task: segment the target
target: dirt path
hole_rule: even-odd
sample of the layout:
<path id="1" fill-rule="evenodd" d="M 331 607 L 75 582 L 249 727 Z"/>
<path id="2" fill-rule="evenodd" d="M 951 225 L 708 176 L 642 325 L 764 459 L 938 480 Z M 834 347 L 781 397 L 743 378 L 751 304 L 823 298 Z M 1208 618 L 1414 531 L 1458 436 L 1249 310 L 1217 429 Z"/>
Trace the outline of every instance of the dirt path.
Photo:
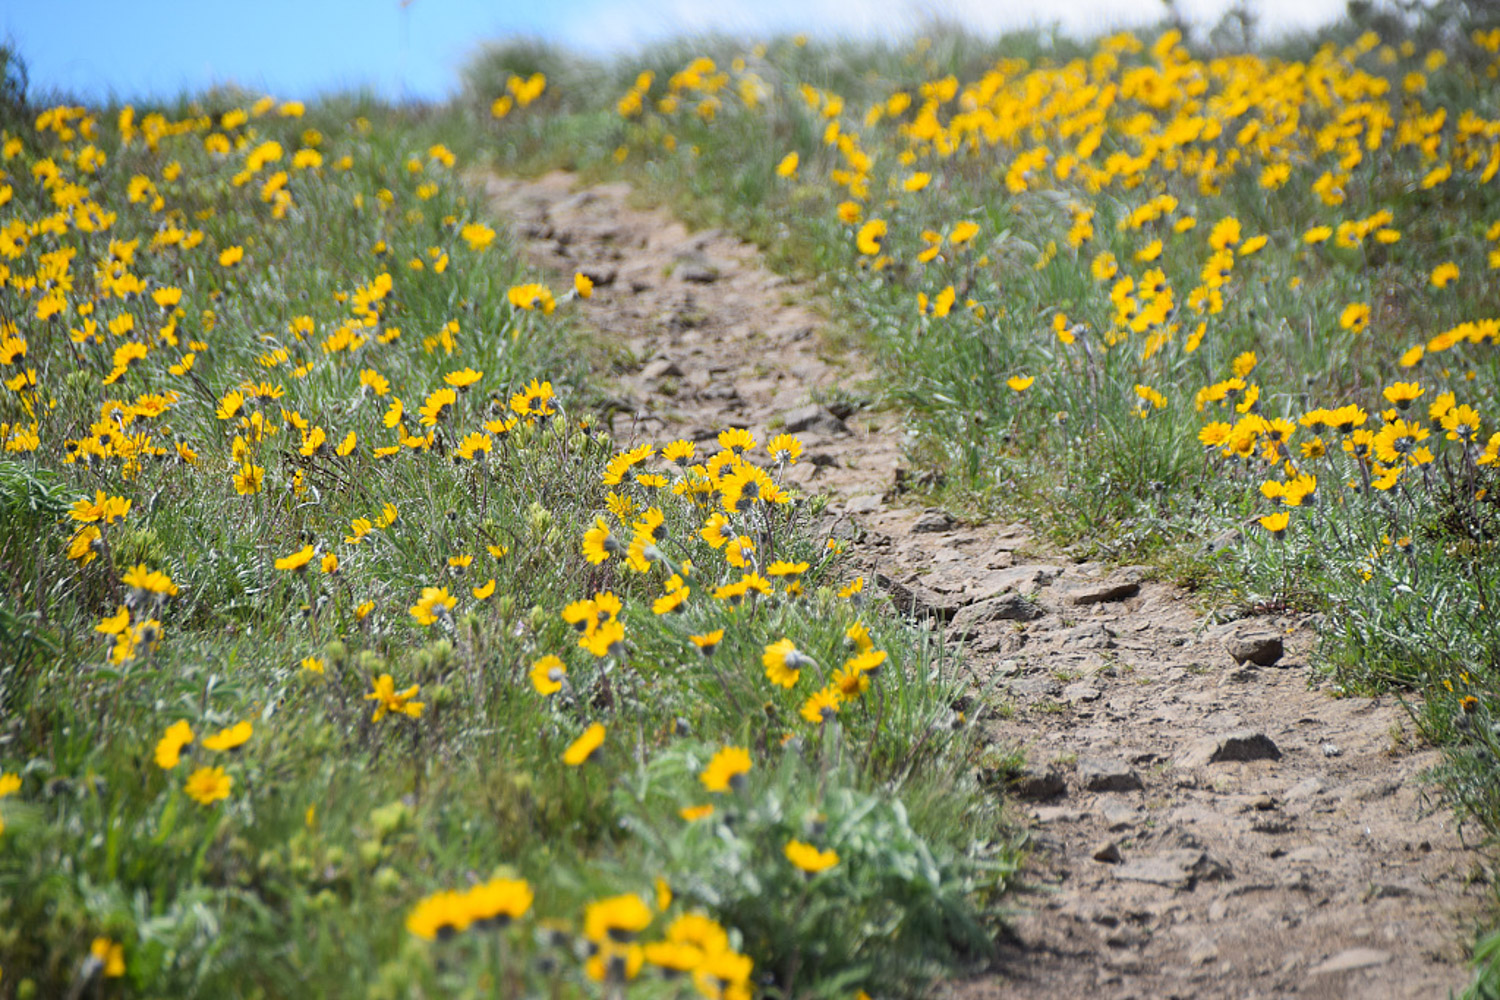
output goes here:
<path id="1" fill-rule="evenodd" d="M 860 535 L 882 585 L 900 606 L 966 640 L 976 681 L 1000 680 L 983 726 L 998 748 L 1023 747 L 1032 766 L 1012 793 L 1034 832 L 1028 891 L 1014 898 L 1013 934 L 988 973 L 938 991 L 956 998 L 1440 997 L 1464 985 L 1467 924 L 1486 890 L 1469 879 L 1477 860 L 1461 847 L 1450 813 L 1425 801 L 1419 776 L 1438 762 L 1436 751 L 1412 747 L 1406 715 L 1392 699 L 1335 699 L 1309 686 L 1309 631 L 1292 620 L 1260 620 L 1210 628 L 1182 593 L 1132 572 L 1048 558 L 1022 525 L 963 525 L 942 513 L 892 505 L 901 463 L 899 423 L 889 415 L 847 412 L 837 403 L 869 375 L 859 358 L 830 356 L 803 290 L 763 268 L 755 249 L 719 232 L 690 233 L 664 212 L 633 209 L 623 183 L 576 190 L 570 175 L 554 174 L 532 181 L 490 179 L 489 193 L 497 213 L 510 218 L 531 262 L 563 282 L 580 270 L 596 282 L 584 312 L 603 337 L 635 358 L 640 367 L 619 380 L 618 438 L 710 440 L 723 426 L 798 433 L 808 451 L 791 478 L 808 491 L 830 494 L 829 513 Z M 1286 653 L 1271 666 L 1238 665 L 1230 650 L 1269 658 L 1280 641 Z"/>

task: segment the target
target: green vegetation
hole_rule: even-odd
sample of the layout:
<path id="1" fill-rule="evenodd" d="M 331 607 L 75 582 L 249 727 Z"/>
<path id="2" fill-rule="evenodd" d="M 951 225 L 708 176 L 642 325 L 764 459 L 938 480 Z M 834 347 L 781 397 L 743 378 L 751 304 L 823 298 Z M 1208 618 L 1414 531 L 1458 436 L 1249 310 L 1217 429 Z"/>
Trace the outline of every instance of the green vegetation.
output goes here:
<path id="1" fill-rule="evenodd" d="M 804 531 L 802 504 L 776 482 L 801 445 L 728 433 L 710 455 L 685 442 L 618 450 L 591 408 L 599 395 L 568 314 L 586 282 L 564 292 L 526 279 L 463 175 L 463 108 L 428 114 L 342 99 L 312 107 L 217 92 L 167 109 L 7 106 L 0 161 L 0 566 L 6 586 L 0 609 L 0 991 L 16 996 L 573 996 L 632 989 L 651 996 L 845 995 L 867 982 L 911 993 L 988 941 L 989 901 L 1007 886 L 1016 851 L 997 837 L 999 800 L 979 788 L 950 655 L 870 604 L 840 557 Z"/>
<path id="2" fill-rule="evenodd" d="M 1168 29 L 1081 44 L 1042 33 L 983 43 L 954 30 L 904 46 L 679 42 L 603 67 L 536 44 L 498 46 L 467 68 L 467 95 L 442 109 L 397 109 L 358 97 L 308 107 L 217 92 L 162 109 L 27 107 L 23 66 L 4 52 L 0 150 L 0 705 L 0 984 L 40 997 L 97 987 L 115 995 L 581 995 L 630 987 L 646 996 L 847 996 L 866 986 L 911 994 L 984 947 L 987 918 L 1016 864 L 979 775 L 998 770 L 961 714 L 950 654 L 873 605 L 777 478 L 797 442 L 612 442 L 594 410 L 602 394 L 568 313 L 587 282 L 564 291 L 526 280 L 464 171 L 561 167 L 629 179 L 692 221 L 731 225 L 817 287 L 879 362 L 884 400 L 910 420 L 913 462 L 945 504 L 1026 516 L 1062 543 L 1107 559 L 1148 560 L 1243 607 L 1325 611 L 1321 660 L 1348 689 L 1410 692 L 1424 736 L 1447 750 L 1442 786 L 1491 836 L 1500 831 L 1496 613 L 1500 219 L 1500 31 L 1442 3 L 1410 23 L 1349 21 L 1269 50 L 1222 31 L 1199 45 Z M 1477 995 L 1496 996 L 1493 933 L 1476 948 Z"/>
<path id="3" fill-rule="evenodd" d="M 1231 24 L 1195 43 L 1168 29 L 1078 43 L 1041 32 L 984 44 L 955 29 L 899 47 L 779 40 L 752 49 L 722 40 L 670 45 L 595 72 L 594 82 L 546 119 L 505 133 L 498 162 L 625 176 L 687 217 L 733 228 L 765 246 L 778 266 L 816 281 L 842 324 L 862 337 L 881 364 L 885 401 L 906 415 L 915 438 L 909 458 L 941 501 L 981 515 L 1023 513 L 1073 550 L 1108 559 L 1155 562 L 1164 572 L 1247 610 L 1289 607 L 1326 612 L 1319 659 L 1348 691 L 1410 691 L 1423 735 L 1449 752 L 1442 784 L 1462 814 L 1500 833 L 1495 783 L 1500 545 L 1499 355 L 1500 179 L 1499 32 L 1466 5 L 1441 3 L 1404 18 L 1365 9 L 1315 36 L 1255 47 Z M 498 78 L 521 48 L 493 52 L 469 73 L 476 87 Z"/>

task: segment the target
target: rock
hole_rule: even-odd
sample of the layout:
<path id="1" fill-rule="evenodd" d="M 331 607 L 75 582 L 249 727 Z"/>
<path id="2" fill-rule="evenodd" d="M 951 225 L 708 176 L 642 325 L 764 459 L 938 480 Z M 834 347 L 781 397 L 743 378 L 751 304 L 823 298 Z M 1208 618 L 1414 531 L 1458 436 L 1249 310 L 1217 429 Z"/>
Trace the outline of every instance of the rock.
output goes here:
<path id="1" fill-rule="evenodd" d="M 850 514 L 859 514 L 872 513 L 882 507 L 882 501 L 880 496 L 872 494 L 865 494 L 852 497 L 845 503 L 845 511 Z"/>
<path id="2" fill-rule="evenodd" d="M 1008 689 L 1014 696 L 1031 700 L 1046 698 L 1056 698 L 1061 694 L 1062 685 L 1050 676 L 1043 675 L 1016 680 L 1009 683 Z"/>
<path id="3" fill-rule="evenodd" d="M 982 625 L 998 621 L 1033 621 L 1044 616 L 1044 611 L 1035 604 L 1018 594 L 1009 594 L 970 604 L 958 610 L 954 616 L 950 628 L 950 633 L 955 640 L 966 640 L 974 637 Z"/>
<path id="4" fill-rule="evenodd" d="M 1200 849 L 1186 848 L 1164 852 L 1152 857 L 1135 860 L 1121 865 L 1115 872 L 1115 878 L 1145 882 L 1182 890 L 1192 889 L 1197 882 L 1222 879 L 1228 877 L 1228 869 Z"/>
<path id="5" fill-rule="evenodd" d="M 1223 641 L 1224 647 L 1239 666 L 1249 662 L 1259 666 L 1271 666 L 1278 662 L 1284 654 L 1284 646 L 1281 638 L 1278 634 L 1268 631 L 1246 631 L 1229 634 Z"/>
<path id="6" fill-rule="evenodd" d="M 913 533 L 936 533 L 949 531 L 955 524 L 955 519 L 945 511 L 934 509 L 929 509 L 921 514 L 909 530 Z"/>
<path id="7" fill-rule="evenodd" d="M 1343 751 L 1338 745 L 1331 742 L 1326 742 L 1321 745 L 1321 749 L 1325 757 L 1329 758 L 1333 758 L 1341 756 Z"/>
<path id="8" fill-rule="evenodd" d="M 1050 767 L 1043 768 L 1027 767 L 1009 782 L 1009 789 L 1012 796 L 1019 799 L 1037 801 L 1051 799 L 1063 795 L 1066 791 L 1066 783 L 1061 773 Z"/>
<path id="9" fill-rule="evenodd" d="M 1399 883 L 1372 883 L 1364 895 L 1368 899 L 1393 898 L 1402 898 L 1418 896 L 1422 892 L 1415 886 Z"/>
<path id="10" fill-rule="evenodd" d="M 1111 802 L 1104 805 L 1101 811 L 1102 816 L 1108 829 L 1113 833 L 1132 828 L 1140 821 L 1141 812 L 1134 807 L 1118 803 Z"/>
<path id="11" fill-rule="evenodd" d="M 1323 781 L 1314 775 L 1305 779 L 1288 789 L 1284 797 L 1286 802 L 1293 803 L 1313 798 L 1323 791 L 1324 787 Z"/>
<path id="12" fill-rule="evenodd" d="M 1085 682 L 1076 682 L 1066 686 L 1062 693 L 1063 699 L 1069 703 L 1075 705 L 1099 700 L 1102 695 L 1100 689 Z"/>
<path id="13" fill-rule="evenodd" d="M 889 593 L 897 609 L 909 616 L 917 618 L 933 618 L 943 622 L 953 618 L 958 609 L 958 602 L 950 596 L 939 594 L 918 584 L 906 584 L 894 579 L 883 573 L 876 573 L 876 582 L 879 587 Z"/>
<path id="14" fill-rule="evenodd" d="M 1139 582 L 1103 581 L 1074 587 L 1067 592 L 1066 599 L 1071 604 L 1083 606 L 1123 600 L 1136 595 L 1140 588 Z"/>
<path id="15" fill-rule="evenodd" d="M 1328 861 L 1329 855 L 1327 848 L 1317 845 L 1310 845 L 1288 852 L 1281 856 L 1281 860 L 1290 864 L 1317 864 Z"/>
<path id="16" fill-rule="evenodd" d="M 1032 593 L 1050 585 L 1060 574 L 1061 570 L 1055 566 L 1036 564 L 1026 564 L 992 570 L 975 581 L 969 588 L 970 594 L 976 599 L 983 599 L 1010 591 Z"/>
<path id="17" fill-rule="evenodd" d="M 1097 844 L 1091 853 L 1092 859 L 1099 862 L 1113 864 L 1120 863 L 1123 859 L 1118 844 L 1113 840 L 1107 840 Z"/>
<path id="18" fill-rule="evenodd" d="M 611 286 L 615 283 L 618 273 L 616 268 L 584 264 L 578 270 L 592 282 L 595 288 L 605 288 Z"/>
<path id="19" fill-rule="evenodd" d="M 1080 786 L 1087 791 L 1102 792 L 1121 792 L 1138 790 L 1143 787 L 1141 780 L 1134 770 L 1123 760 L 1104 758 L 1080 758 L 1077 765 L 1077 773 Z"/>
<path id="20" fill-rule="evenodd" d="M 1183 768 L 1198 768 L 1214 763 L 1280 759 L 1282 755 L 1275 743 L 1263 733 L 1246 730 L 1228 734 L 1200 738 L 1189 745 L 1174 761 L 1175 766 Z"/>
<path id="21" fill-rule="evenodd" d="M 1114 636 L 1106 626 L 1101 623 L 1092 623 L 1058 631 L 1053 635 L 1066 646 L 1075 649 L 1109 649 L 1115 646 Z"/>
<path id="22" fill-rule="evenodd" d="M 1351 948 L 1336 954 L 1309 970 L 1309 975 L 1320 975 L 1341 973 L 1377 967 L 1388 962 L 1391 957 L 1390 953 L 1370 948 Z"/>
<path id="23" fill-rule="evenodd" d="M 918 582 L 931 589 L 943 593 L 960 594 L 964 592 L 969 580 L 968 572 L 951 566 L 945 569 L 934 570 L 919 577 Z M 919 558 L 915 553 L 900 551 L 897 556 L 901 561 L 909 565 Z"/>
<path id="24" fill-rule="evenodd" d="M 1207 965 L 1218 959 L 1219 952 L 1213 942 L 1205 940 L 1196 945 L 1189 954 L 1189 961 L 1194 965 Z"/>
<path id="25" fill-rule="evenodd" d="M 1043 825 L 1060 822 L 1075 822 L 1087 818 L 1089 814 L 1082 810 L 1066 806 L 1041 806 L 1032 811 L 1036 822 Z"/>
<path id="26" fill-rule="evenodd" d="M 717 281 L 721 275 L 719 269 L 701 251 L 689 251 L 676 255 L 674 273 L 684 281 L 702 284 L 708 284 Z"/>
<path id="27" fill-rule="evenodd" d="M 639 374 L 642 379 L 648 381 L 654 381 L 668 377 L 681 377 L 683 372 L 672 360 L 663 358 L 651 362 L 642 368 Z"/>
<path id="28" fill-rule="evenodd" d="M 833 435 L 849 434 L 849 429 L 845 423 L 826 408 L 818 404 L 813 403 L 788 412 L 783 416 L 784 428 L 788 433 L 799 433 L 809 431 Z"/>
<path id="29" fill-rule="evenodd" d="M 1123 573 L 1101 581 L 1091 581 L 1076 585 L 1067 591 L 1066 600 L 1075 605 L 1091 605 L 1122 600 L 1136 595 L 1140 589 L 1140 576 L 1135 573 Z"/>

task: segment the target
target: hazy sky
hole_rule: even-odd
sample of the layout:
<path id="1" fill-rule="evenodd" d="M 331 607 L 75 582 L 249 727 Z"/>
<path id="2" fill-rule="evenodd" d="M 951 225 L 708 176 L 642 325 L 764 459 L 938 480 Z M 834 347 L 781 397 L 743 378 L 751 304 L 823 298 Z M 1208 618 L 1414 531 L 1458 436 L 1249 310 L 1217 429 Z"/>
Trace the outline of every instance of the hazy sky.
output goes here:
<path id="1" fill-rule="evenodd" d="M 271 0 L 248 3 L 223 0 L 5 0 L 0 3 L 0 35 L 16 46 L 28 64 L 34 94 L 61 90 L 87 99 L 171 96 L 228 81 L 285 98 L 315 96 L 318 92 L 369 85 L 389 96 L 443 97 L 457 85 L 457 69 L 480 42 L 518 35 L 540 36 L 592 53 L 615 53 L 663 36 L 713 30 L 762 38 L 781 30 L 818 34 L 899 34 L 938 16 L 967 23 L 983 33 L 1054 21 L 1075 34 L 1153 21 L 1162 12 L 1161 0 L 658 0 L 408 0 Z M 1344 0 L 1253 0 L 1266 30 L 1312 26 L 1338 16 Z M 1210 24 L 1231 0 L 1179 0 L 1180 10 Z"/>

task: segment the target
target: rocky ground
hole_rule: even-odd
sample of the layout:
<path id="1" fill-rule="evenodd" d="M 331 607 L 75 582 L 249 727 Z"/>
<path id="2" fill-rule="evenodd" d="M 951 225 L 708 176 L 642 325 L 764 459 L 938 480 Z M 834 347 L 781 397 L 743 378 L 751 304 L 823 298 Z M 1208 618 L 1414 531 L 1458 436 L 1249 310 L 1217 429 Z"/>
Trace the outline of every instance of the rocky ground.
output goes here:
<path id="1" fill-rule="evenodd" d="M 618 379 L 618 438 L 710 440 L 724 426 L 798 433 L 808 450 L 789 478 L 807 491 L 830 495 L 828 529 L 858 535 L 875 579 L 901 609 L 964 644 L 977 691 L 991 690 L 979 718 L 997 749 L 1022 748 L 1030 764 L 1010 791 L 1032 843 L 1025 890 L 1014 897 L 1010 933 L 983 974 L 936 990 L 954 998 L 1442 997 L 1463 986 L 1470 921 L 1486 891 L 1450 813 L 1427 799 L 1421 777 L 1439 758 L 1415 740 L 1404 709 L 1392 698 L 1334 698 L 1307 669 L 1311 631 L 1293 617 L 1211 624 L 1187 595 L 1134 569 L 1075 563 L 1050 552 L 1020 524 L 962 524 L 944 512 L 903 506 L 899 419 L 851 406 L 869 372 L 857 356 L 832 351 L 804 290 L 764 269 L 754 248 L 716 231 L 691 233 L 665 213 L 635 208 L 623 183 L 578 189 L 572 176 L 558 172 L 535 180 L 488 179 L 494 209 L 510 220 L 532 263 L 564 280 L 580 270 L 596 282 L 584 316 L 632 370 Z"/>

